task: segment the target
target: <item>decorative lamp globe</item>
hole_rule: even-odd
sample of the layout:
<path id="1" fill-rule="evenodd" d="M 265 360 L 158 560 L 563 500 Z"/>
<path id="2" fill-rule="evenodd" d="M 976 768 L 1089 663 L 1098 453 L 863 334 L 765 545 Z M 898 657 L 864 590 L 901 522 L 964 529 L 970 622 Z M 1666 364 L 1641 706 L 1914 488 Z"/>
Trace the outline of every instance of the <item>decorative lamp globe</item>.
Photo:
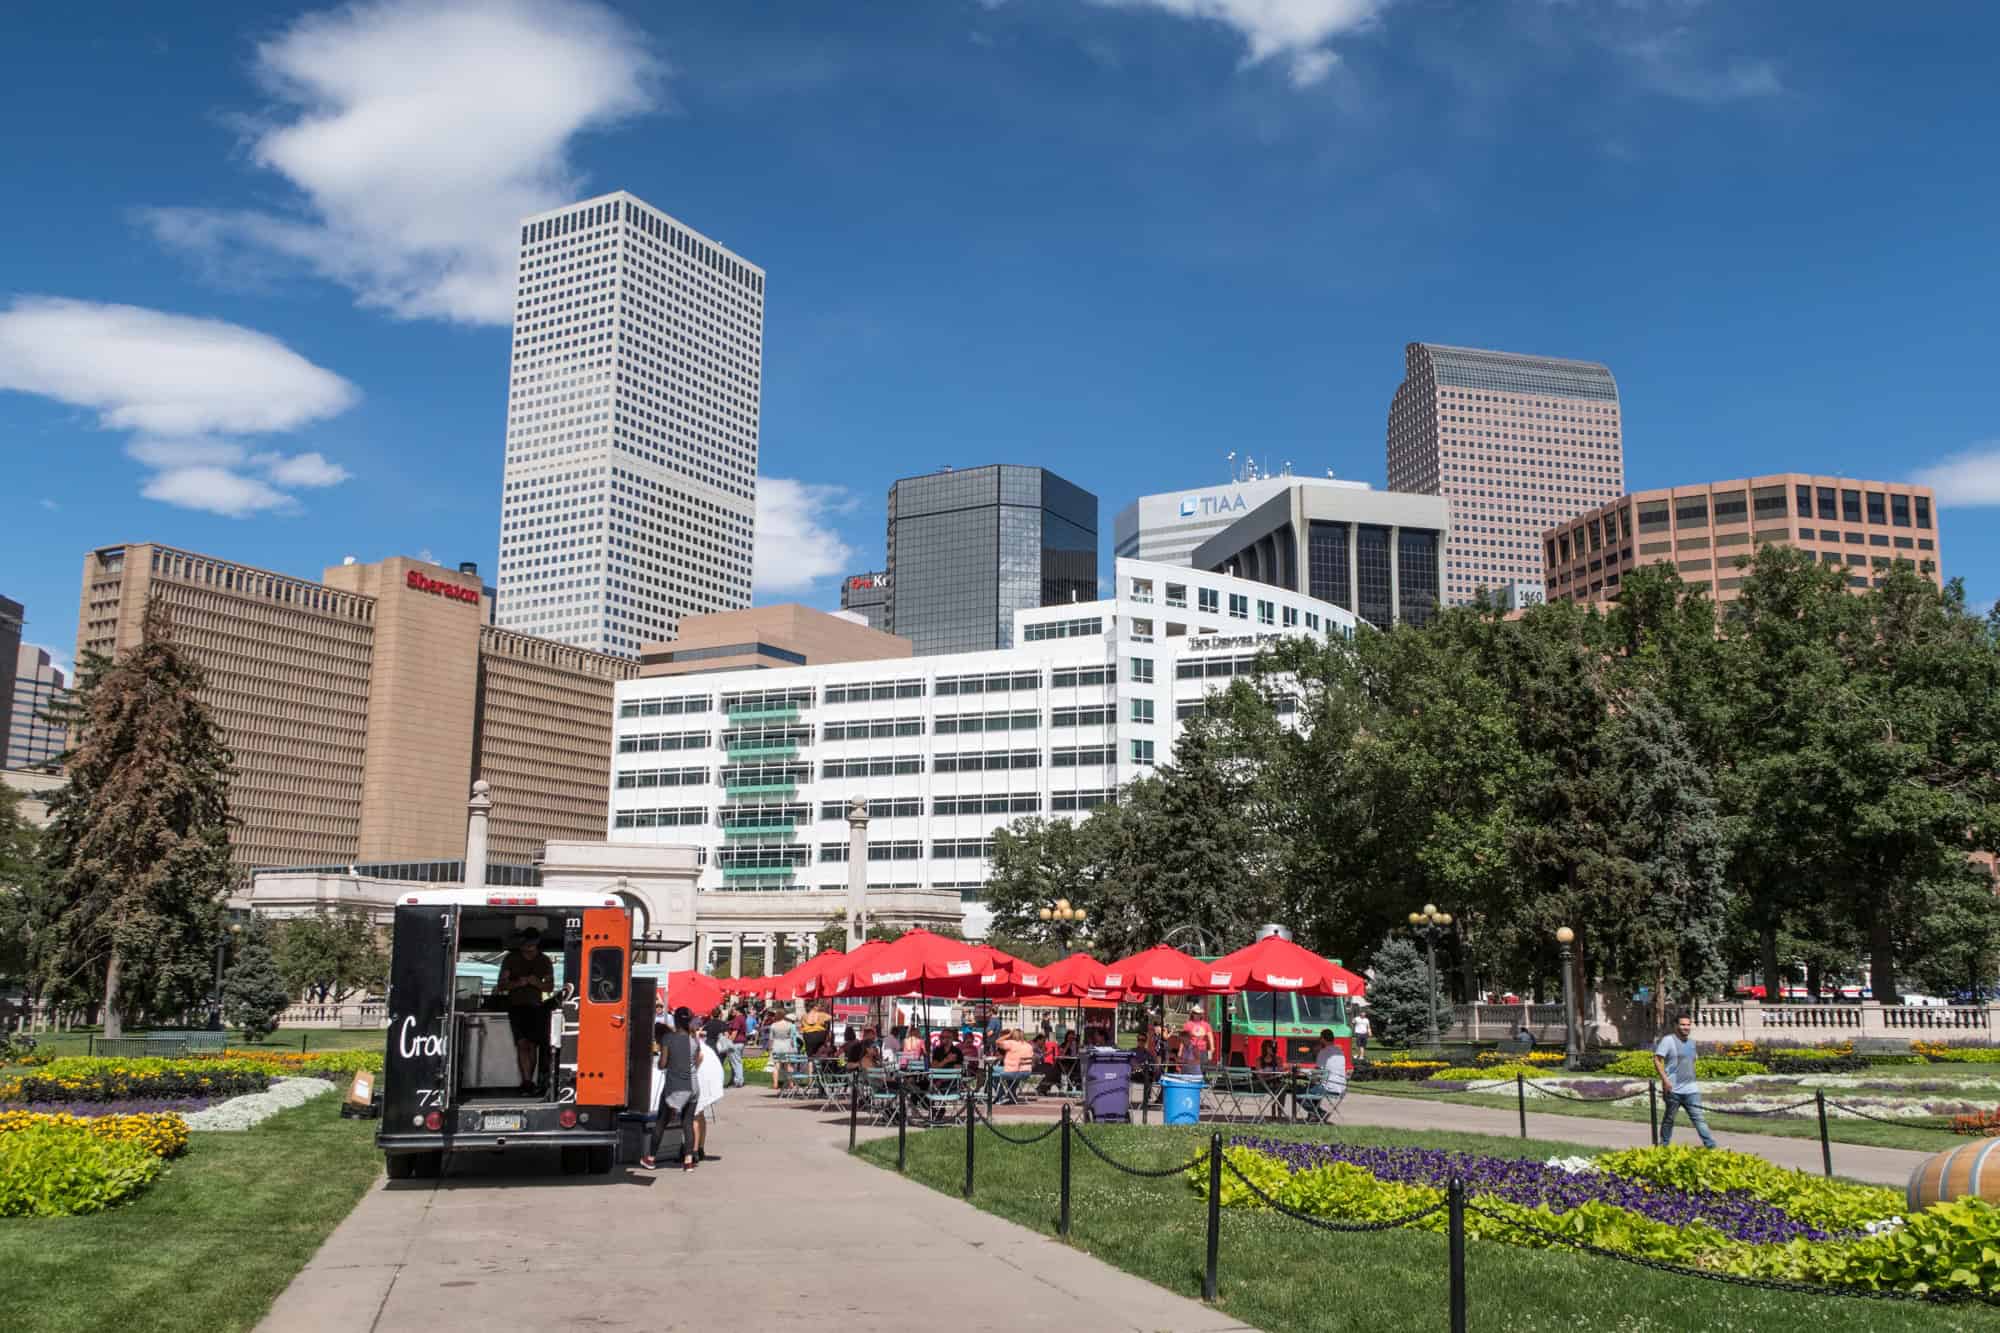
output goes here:
<path id="1" fill-rule="evenodd" d="M 1434 917 L 1435 923 L 1441 927 L 1447 927 L 1451 925 L 1452 921 L 1452 916 L 1448 913 L 1439 913 Z"/>
<path id="2" fill-rule="evenodd" d="M 1566 946 L 1572 944 L 1575 938 L 1575 933 L 1569 926 L 1562 926 L 1556 931 L 1555 936 L 1559 944 Z"/>
<path id="3" fill-rule="evenodd" d="M 1424 923 L 1425 919 L 1423 913 L 1411 912 L 1408 918 L 1409 924 L 1413 927 L 1419 927 Z"/>
<path id="4" fill-rule="evenodd" d="M 1435 917 L 1438 910 L 1434 903 L 1426 903 L 1422 909 L 1422 915 L 1426 917 Z"/>

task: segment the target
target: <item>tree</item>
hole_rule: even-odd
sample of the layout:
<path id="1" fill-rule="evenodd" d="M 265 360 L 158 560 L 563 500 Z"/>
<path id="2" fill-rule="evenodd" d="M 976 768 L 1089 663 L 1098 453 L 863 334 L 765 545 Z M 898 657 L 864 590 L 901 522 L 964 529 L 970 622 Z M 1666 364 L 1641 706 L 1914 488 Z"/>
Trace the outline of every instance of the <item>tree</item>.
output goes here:
<path id="1" fill-rule="evenodd" d="M 1433 988 L 1426 954 L 1406 936 L 1390 934 L 1374 951 L 1367 997 L 1375 1035 L 1406 1046 L 1427 1039 L 1430 1019 L 1434 1014 L 1440 1033 L 1449 1028 L 1454 1017 L 1450 1006 L 1443 998 L 1442 987 Z"/>
<path id="2" fill-rule="evenodd" d="M 364 912 L 344 908 L 293 918 L 272 927 L 274 959 L 284 982 L 294 995 L 338 1003 L 357 991 L 381 987 L 386 981 L 388 956 L 377 931 Z"/>
<path id="3" fill-rule="evenodd" d="M 1051 951 L 1060 956 L 1058 933 L 1038 913 L 1061 897 L 1087 913 L 1086 923 L 1106 909 L 1121 812 L 1115 804 L 1098 807 L 1081 820 L 1024 817 L 997 831 L 983 901 L 992 915 L 989 936 Z"/>
<path id="4" fill-rule="evenodd" d="M 32 904 L 39 892 L 42 878 L 37 831 L 19 815 L 18 792 L 0 785 L 0 978 L 21 977 L 27 970 Z"/>
<path id="5" fill-rule="evenodd" d="M 229 1023 L 241 1028 L 246 1042 L 259 1042 L 276 1029 L 278 1019 L 291 1002 L 292 994 L 281 975 L 268 940 L 268 932 L 261 922 L 254 922 L 244 935 L 233 963 L 225 975 L 222 996 L 224 1012 Z"/>
<path id="6" fill-rule="evenodd" d="M 119 1037 L 127 1018 L 143 1013 L 173 1014 L 185 1010 L 207 991 L 221 905 L 231 886 L 228 797 L 231 756 L 200 698 L 201 668 L 176 644 L 164 606 L 154 602 L 146 611 L 142 642 L 114 661 L 86 655 L 74 695 L 61 712 L 73 739 L 64 786 L 53 793 L 46 845 L 51 877 L 48 900 L 34 931 L 32 965 L 45 990 L 58 998 L 95 996 L 104 1004 L 106 1036 Z"/>

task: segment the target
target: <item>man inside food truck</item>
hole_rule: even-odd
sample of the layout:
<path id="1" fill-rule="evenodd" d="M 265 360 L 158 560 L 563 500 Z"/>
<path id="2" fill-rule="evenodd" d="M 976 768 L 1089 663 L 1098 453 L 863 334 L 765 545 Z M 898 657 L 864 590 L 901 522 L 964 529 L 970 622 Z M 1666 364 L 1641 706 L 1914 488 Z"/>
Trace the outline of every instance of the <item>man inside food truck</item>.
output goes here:
<path id="1" fill-rule="evenodd" d="M 541 1048 L 548 1043 L 549 1020 L 543 997 L 554 988 L 553 963 L 541 949 L 539 931 L 530 926 L 521 933 L 520 943 L 503 957 L 496 986 L 506 998 L 510 1030 L 514 1039 L 521 1078 L 520 1093 L 532 1095 L 537 1091 L 538 1064 Z"/>

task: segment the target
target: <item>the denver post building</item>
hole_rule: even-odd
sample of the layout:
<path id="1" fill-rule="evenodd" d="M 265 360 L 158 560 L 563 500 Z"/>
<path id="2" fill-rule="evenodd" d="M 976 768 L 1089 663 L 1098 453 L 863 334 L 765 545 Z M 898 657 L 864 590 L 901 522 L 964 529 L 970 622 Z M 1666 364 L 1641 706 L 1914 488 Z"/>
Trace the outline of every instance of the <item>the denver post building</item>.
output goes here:
<path id="1" fill-rule="evenodd" d="M 1113 598 L 1014 611 L 1014 646 L 998 650 L 642 677 L 619 683 L 609 836 L 617 844 L 693 844 L 701 849 L 697 967 L 762 954 L 781 943 L 801 953 L 844 906 L 849 874 L 848 803 L 860 796 L 869 810 L 866 880 L 871 910 L 884 923 L 962 923 L 969 934 L 983 932 L 988 916 L 978 908 L 994 831 L 1025 815 L 1078 819 L 1172 757 L 1175 739 L 1209 694 L 1252 669 L 1260 651 L 1283 636 L 1352 636 L 1358 623 L 1349 611 L 1294 590 L 1178 565 L 1118 558 Z"/>
<path id="2" fill-rule="evenodd" d="M 85 557 L 77 649 L 111 655 L 138 645 L 149 600 L 169 611 L 173 635 L 207 674 L 203 696 L 236 758 L 231 793 L 233 859 L 244 868 L 311 868 L 319 874 L 294 877 L 325 901 L 369 882 L 456 882 L 466 847 L 468 791 L 476 777 L 492 787 L 490 882 L 534 882 L 533 862 L 549 839 L 603 840 L 614 684 L 636 672 L 637 663 L 488 625 L 488 598 L 474 566 L 452 568 L 406 558 L 331 567 L 315 582 L 155 544 L 98 548 Z"/>

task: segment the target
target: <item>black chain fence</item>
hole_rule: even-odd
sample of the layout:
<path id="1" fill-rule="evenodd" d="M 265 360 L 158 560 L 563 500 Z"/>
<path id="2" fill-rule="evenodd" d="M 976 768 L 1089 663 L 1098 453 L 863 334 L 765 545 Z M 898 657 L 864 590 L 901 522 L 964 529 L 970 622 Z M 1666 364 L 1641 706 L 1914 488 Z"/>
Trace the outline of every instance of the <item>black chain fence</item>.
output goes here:
<path id="1" fill-rule="evenodd" d="M 1950 1130 L 1953 1126 L 1953 1117 L 1888 1117 L 1877 1115 L 1847 1104 L 1829 1100 L 1827 1105 L 1853 1116 L 1882 1124 L 1911 1128 Z"/>
<path id="2" fill-rule="evenodd" d="M 1005 1142 L 1019 1146 L 1027 1146 L 1043 1141 L 1061 1129 L 1061 1121 L 1052 1122 L 1040 1132 L 1024 1136 L 1011 1135 L 999 1130 L 989 1115 L 979 1111 L 975 1105 L 968 1109 L 991 1134 Z"/>
<path id="3" fill-rule="evenodd" d="M 1758 1109 L 1736 1108 L 1703 1102 L 1701 1109 L 1705 1114 L 1710 1112 L 1749 1117 L 1774 1118 L 1789 1115 L 1802 1108 L 1816 1106 L 1816 1098 L 1810 1097 L 1779 1107 Z"/>
<path id="4" fill-rule="evenodd" d="M 1072 1124 L 1072 1133 L 1090 1152 L 1108 1165 L 1129 1176 L 1150 1179 L 1162 1179 L 1183 1173 L 1207 1163 L 1212 1151 L 1208 1149 L 1186 1162 L 1163 1169 L 1149 1169 L 1132 1167 L 1118 1161 L 1095 1143 L 1077 1126 Z"/>
<path id="5" fill-rule="evenodd" d="M 1293 1209 L 1270 1196 L 1228 1159 L 1225 1152 L 1223 1167 L 1233 1175 L 1265 1206 L 1287 1217 L 1325 1231 L 1343 1233 L 1360 1233 L 1389 1231 L 1409 1226 L 1447 1209 L 1447 1200 L 1440 1199 L 1437 1203 L 1396 1218 L 1372 1222 L 1344 1222 L 1315 1216 Z"/>
<path id="6" fill-rule="evenodd" d="M 1646 1095 L 1644 1089 L 1620 1095 L 1608 1097 L 1590 1097 L 1547 1086 L 1529 1079 L 1526 1086 L 1534 1088 L 1545 1095 L 1575 1102 L 1609 1104 L 1627 1101 Z"/>

